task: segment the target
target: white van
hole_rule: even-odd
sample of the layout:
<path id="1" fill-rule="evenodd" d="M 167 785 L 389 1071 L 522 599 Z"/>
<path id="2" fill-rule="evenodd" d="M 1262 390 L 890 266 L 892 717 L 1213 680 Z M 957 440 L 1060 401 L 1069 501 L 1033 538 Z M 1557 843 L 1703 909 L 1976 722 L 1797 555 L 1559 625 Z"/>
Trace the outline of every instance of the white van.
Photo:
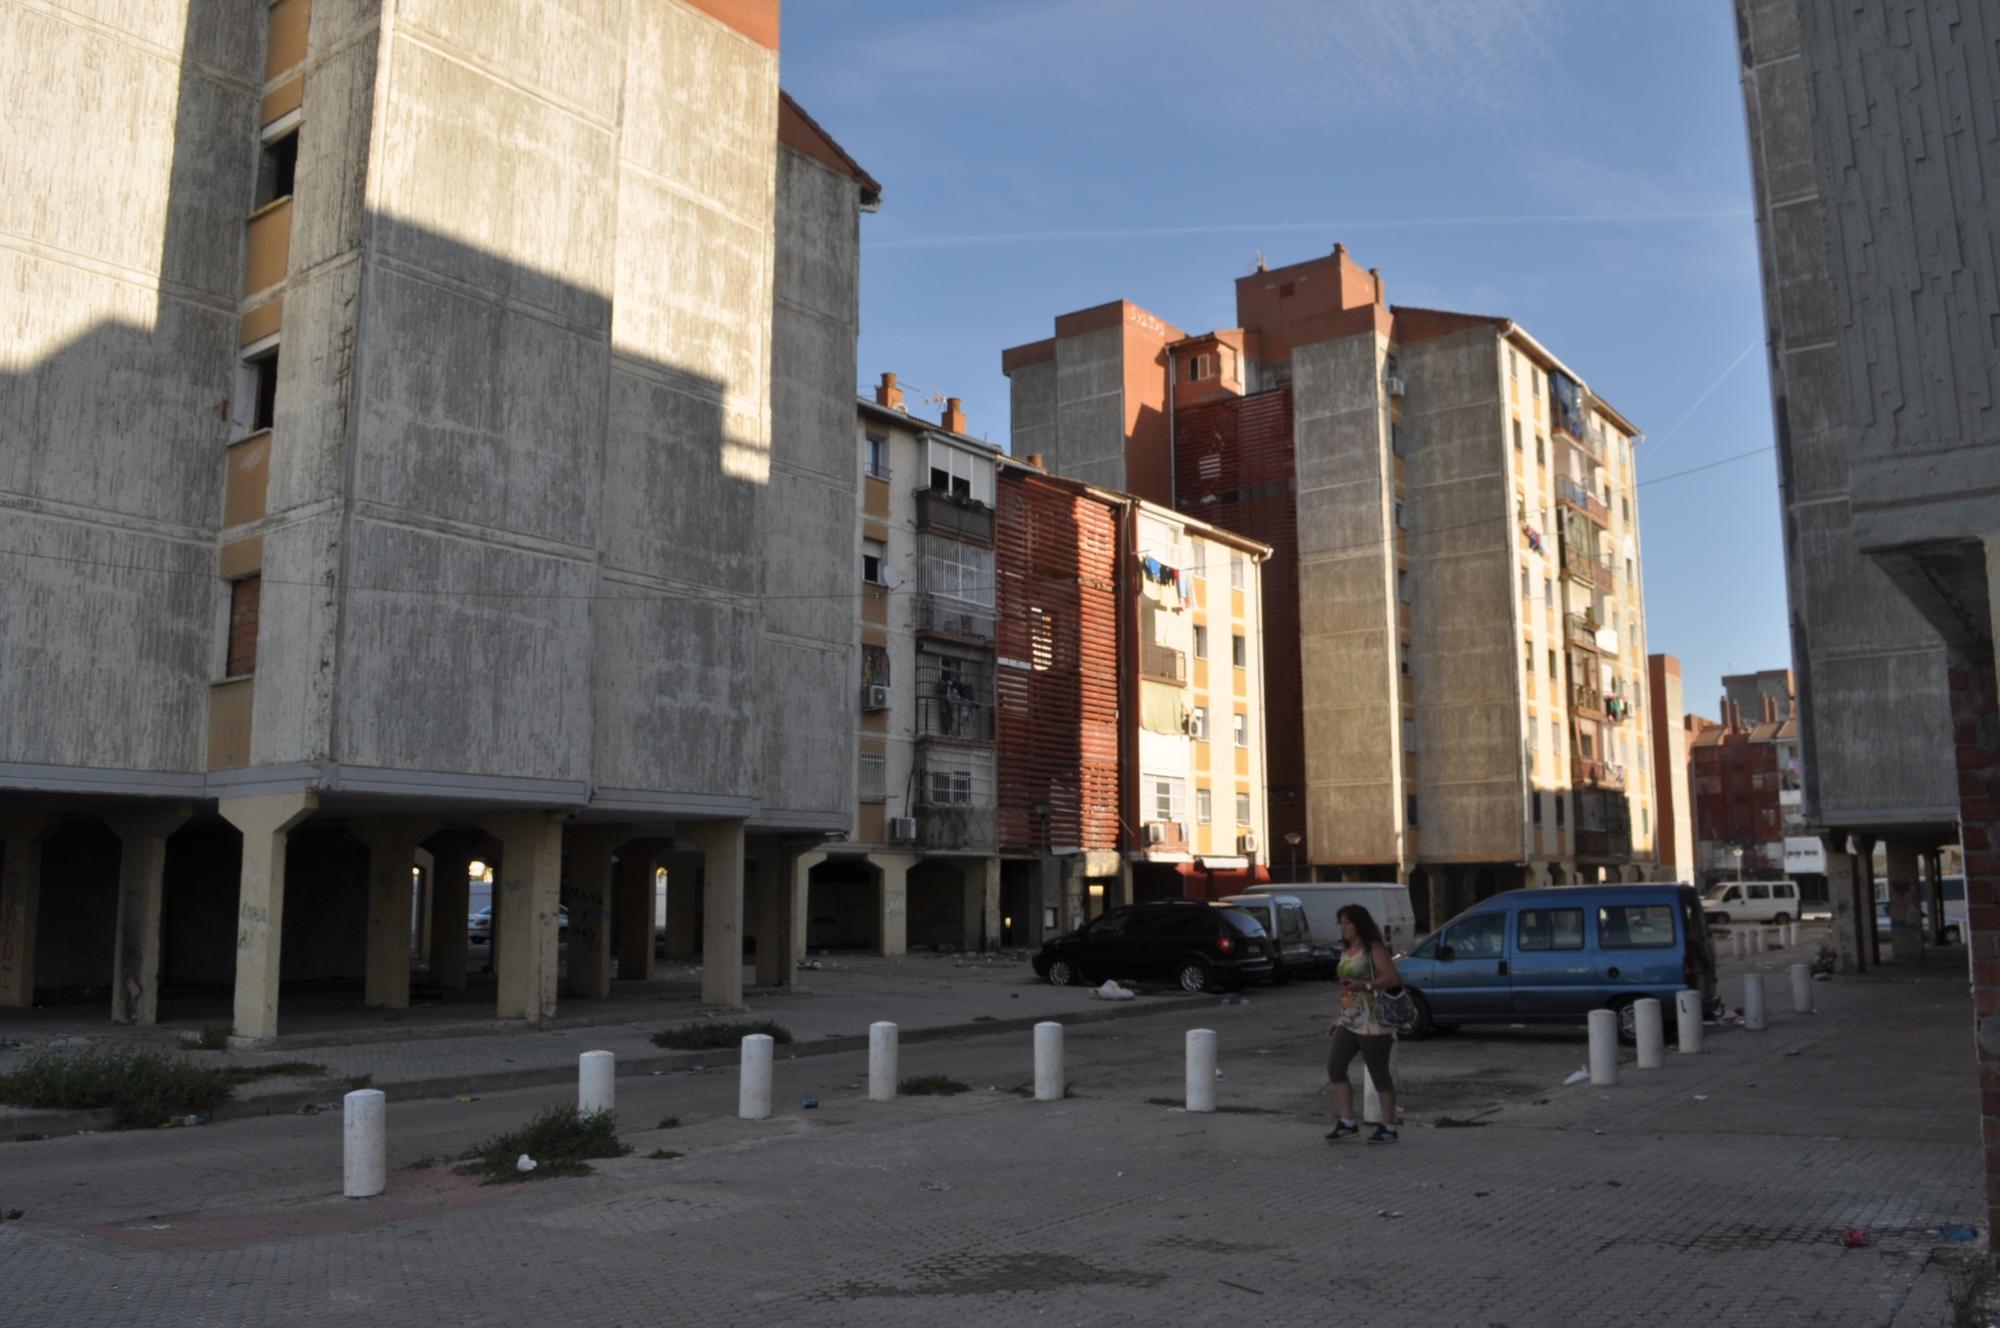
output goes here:
<path id="1" fill-rule="evenodd" d="M 1338 952 L 1341 934 L 1337 919 L 1338 909 L 1352 903 L 1365 907 L 1383 931 L 1385 941 L 1392 953 L 1398 953 L 1416 941 L 1414 914 L 1407 886 L 1391 882 L 1311 882 L 1257 885 L 1244 890 L 1245 895 L 1282 895 L 1297 898 L 1304 908 L 1311 933 L 1319 943 L 1330 945 Z"/>
<path id="2" fill-rule="evenodd" d="M 1338 958 L 1337 935 L 1331 945 L 1312 928 L 1302 902 L 1290 894 L 1235 895 L 1214 902 L 1242 909 L 1256 918 L 1272 941 L 1274 965 L 1271 981 L 1279 986 L 1293 978 L 1331 977 Z"/>
<path id="3" fill-rule="evenodd" d="M 1703 897 L 1704 917 L 1708 922 L 1721 924 L 1740 922 L 1758 924 L 1788 922 L 1800 918 L 1800 907 L 1796 882 L 1787 879 L 1725 882 L 1711 886 Z"/>

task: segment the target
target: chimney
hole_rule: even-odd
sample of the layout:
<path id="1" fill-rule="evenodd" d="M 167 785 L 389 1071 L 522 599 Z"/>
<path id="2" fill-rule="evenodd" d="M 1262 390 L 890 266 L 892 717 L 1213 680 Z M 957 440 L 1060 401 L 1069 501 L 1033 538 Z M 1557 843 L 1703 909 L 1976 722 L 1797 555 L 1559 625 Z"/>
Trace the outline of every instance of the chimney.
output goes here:
<path id="1" fill-rule="evenodd" d="M 948 397 L 940 422 L 943 428 L 951 432 L 964 434 L 967 427 L 967 418 L 962 406 L 961 398 Z"/>
<path id="2" fill-rule="evenodd" d="M 883 372 L 875 394 L 877 404 L 890 409 L 904 410 L 904 393 L 897 383 L 897 375 L 893 372 Z"/>
<path id="3" fill-rule="evenodd" d="M 1383 283 L 1379 267 L 1367 269 L 1373 281 L 1374 291 L 1374 303 L 1379 307 L 1386 307 Z"/>
<path id="4" fill-rule="evenodd" d="M 1778 721 L 1777 704 L 1776 698 L 1766 693 L 1762 698 L 1762 719 L 1765 724 L 1774 724 Z"/>
<path id="5" fill-rule="evenodd" d="M 1043 455 L 1039 453 L 1030 453 L 1025 458 L 1026 464 L 1038 470 L 1046 472 Z"/>

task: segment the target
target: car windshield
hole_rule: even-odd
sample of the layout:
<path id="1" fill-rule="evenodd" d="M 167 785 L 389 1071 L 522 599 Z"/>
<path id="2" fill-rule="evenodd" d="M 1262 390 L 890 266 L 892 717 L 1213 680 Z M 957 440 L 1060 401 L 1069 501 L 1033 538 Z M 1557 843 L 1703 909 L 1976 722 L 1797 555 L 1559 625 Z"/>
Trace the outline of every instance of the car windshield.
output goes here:
<path id="1" fill-rule="evenodd" d="M 1733 883 L 1724 883 L 1711 886 L 1703 897 L 1707 900 L 1713 901 L 1721 899 L 1730 888 Z"/>

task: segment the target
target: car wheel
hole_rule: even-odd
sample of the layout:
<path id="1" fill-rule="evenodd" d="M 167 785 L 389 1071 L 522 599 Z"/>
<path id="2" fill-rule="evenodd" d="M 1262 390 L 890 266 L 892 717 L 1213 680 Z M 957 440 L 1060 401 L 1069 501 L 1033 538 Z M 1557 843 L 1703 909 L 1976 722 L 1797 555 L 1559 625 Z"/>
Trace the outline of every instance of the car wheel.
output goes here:
<path id="1" fill-rule="evenodd" d="M 1417 1041 L 1422 1040 L 1441 1030 L 1433 1021 L 1431 1009 L 1422 993 L 1412 988 L 1410 992 L 1416 1011 L 1416 1021 L 1410 1028 L 1398 1034 L 1398 1040 Z"/>
<path id="2" fill-rule="evenodd" d="M 1774 925 L 1784 925 L 1790 922 L 1791 919 L 1789 914 L 1785 912 L 1777 912 L 1773 918 Z"/>
<path id="3" fill-rule="evenodd" d="M 1636 1046 L 1636 999 L 1626 998 L 1613 1002 L 1610 1007 L 1617 1016 L 1618 1039 L 1622 1046 Z"/>
<path id="4" fill-rule="evenodd" d="M 1051 985 L 1060 986 L 1076 985 L 1082 981 L 1082 972 L 1071 960 L 1058 958 L 1051 961 L 1046 974 L 1047 980 Z"/>
<path id="5" fill-rule="evenodd" d="M 1177 971 L 1177 980 L 1182 989 L 1191 993 L 1198 993 L 1208 989 L 1211 982 L 1210 970 L 1206 964 L 1198 960 L 1190 960 L 1183 963 Z"/>
<path id="6" fill-rule="evenodd" d="M 1718 911 L 1709 916 L 1710 924 L 1716 926 L 1728 926 L 1731 922 L 1731 915 L 1725 911 Z"/>

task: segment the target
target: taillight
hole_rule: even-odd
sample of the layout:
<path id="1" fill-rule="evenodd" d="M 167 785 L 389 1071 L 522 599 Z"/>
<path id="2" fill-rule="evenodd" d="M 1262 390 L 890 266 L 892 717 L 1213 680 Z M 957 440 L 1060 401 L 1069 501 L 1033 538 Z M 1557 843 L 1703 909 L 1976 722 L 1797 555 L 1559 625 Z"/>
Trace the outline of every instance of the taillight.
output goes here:
<path id="1" fill-rule="evenodd" d="M 1217 936 L 1216 943 L 1219 952 L 1226 954 L 1232 953 L 1235 947 L 1233 938 L 1226 932 Z"/>

